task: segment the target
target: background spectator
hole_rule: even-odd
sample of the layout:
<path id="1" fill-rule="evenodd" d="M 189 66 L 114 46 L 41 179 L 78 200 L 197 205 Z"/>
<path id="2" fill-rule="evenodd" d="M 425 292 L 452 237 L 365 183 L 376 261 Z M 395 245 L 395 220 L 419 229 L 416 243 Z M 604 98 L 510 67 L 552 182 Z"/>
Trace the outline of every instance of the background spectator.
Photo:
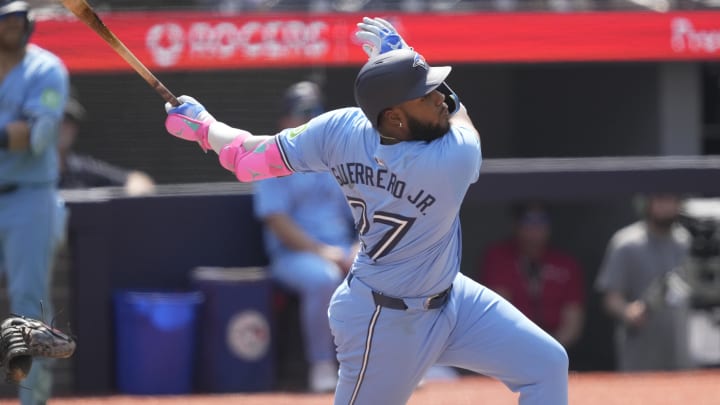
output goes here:
<path id="1" fill-rule="evenodd" d="M 617 231 L 610 241 L 595 286 L 604 294 L 603 303 L 606 310 L 617 320 L 616 339 L 617 367 L 623 371 L 658 370 L 669 370 L 685 368 L 690 365 L 687 343 L 687 303 L 665 294 L 666 290 L 663 285 L 665 277 L 669 272 L 684 264 L 687 257 L 691 235 L 677 221 L 681 206 L 681 198 L 671 194 L 657 194 L 638 198 L 638 209 L 643 219 Z"/>
<path id="2" fill-rule="evenodd" d="M 541 203 L 520 203 L 513 207 L 513 229 L 512 236 L 489 247 L 481 264 L 480 273 L 480 281 L 506 298 L 534 322 L 548 332 L 567 348 L 576 343 L 581 335 L 584 321 L 584 306 L 585 296 L 583 274 L 575 259 L 569 255 L 549 245 L 551 230 L 550 219 L 545 208 Z"/>

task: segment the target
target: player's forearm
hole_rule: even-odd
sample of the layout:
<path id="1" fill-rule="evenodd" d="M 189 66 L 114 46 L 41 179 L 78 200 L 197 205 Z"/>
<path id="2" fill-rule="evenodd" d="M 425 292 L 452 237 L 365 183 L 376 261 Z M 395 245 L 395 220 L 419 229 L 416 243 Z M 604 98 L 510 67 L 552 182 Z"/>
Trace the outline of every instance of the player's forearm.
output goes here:
<path id="1" fill-rule="evenodd" d="M 271 136 L 254 136 L 247 131 L 229 126 L 216 120 L 199 104 L 193 99 L 187 97 L 181 106 L 172 108 L 167 104 L 168 114 L 165 125 L 169 133 L 179 138 L 199 143 L 204 150 L 212 149 L 218 154 L 221 165 L 235 174 L 237 179 L 242 182 L 251 182 L 273 177 L 278 177 L 288 175 L 292 173 L 285 161 L 275 137 Z"/>
<path id="2" fill-rule="evenodd" d="M 469 128 L 475 131 L 479 138 L 478 132 L 474 126 L 468 114 L 466 107 L 461 103 L 457 112 L 451 116 L 450 121 L 451 125 L 455 125 L 464 127 Z"/>
<path id="3" fill-rule="evenodd" d="M 318 252 L 320 244 L 311 237 L 302 229 L 288 216 L 284 214 L 272 214 L 265 218 L 265 222 L 268 227 L 284 246 L 292 250 L 299 251 Z"/>
<path id="4" fill-rule="evenodd" d="M 46 115 L 35 118 L 30 128 L 30 149 L 34 155 L 38 155 L 43 152 L 48 148 L 55 148 L 57 142 L 59 127 L 59 120 L 51 116 Z"/>
<path id="5" fill-rule="evenodd" d="M 5 133 L 0 137 L 5 138 L 1 143 L 7 150 L 19 152 L 26 151 L 31 151 L 35 155 L 42 153 L 49 147 L 54 147 L 58 134 L 58 124 L 57 120 L 49 116 L 42 116 L 33 120 L 32 126 L 27 120 L 14 121 L 8 124 L 1 130 Z"/>
<path id="6" fill-rule="evenodd" d="M 28 149 L 30 145 L 30 128 L 25 121 L 15 121 L 6 125 L 4 128 L 0 129 L 0 148 L 12 151 L 24 151 Z"/>
<path id="7" fill-rule="evenodd" d="M 285 162 L 276 137 L 266 136 L 254 136 L 246 131 L 236 130 L 242 132 L 219 150 L 219 159 L 222 166 L 235 174 L 236 178 L 242 182 L 251 182 L 269 178 L 285 176 L 293 173 Z"/>
<path id="8" fill-rule="evenodd" d="M 248 132 L 230 126 L 224 123 L 216 121 L 209 124 L 207 134 L 207 141 L 212 149 L 219 155 L 224 147 L 228 146 L 240 136 L 246 138 L 247 147 L 257 146 L 250 142 L 259 142 L 270 137 L 267 136 L 254 136 Z"/>

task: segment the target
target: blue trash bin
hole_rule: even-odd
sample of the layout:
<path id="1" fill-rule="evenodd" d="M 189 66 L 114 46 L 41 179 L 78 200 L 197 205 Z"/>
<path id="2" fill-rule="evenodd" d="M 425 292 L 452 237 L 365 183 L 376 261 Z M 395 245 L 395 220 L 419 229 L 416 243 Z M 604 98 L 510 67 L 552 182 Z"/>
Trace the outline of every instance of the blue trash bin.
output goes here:
<path id="1" fill-rule="evenodd" d="M 272 389 L 274 384 L 274 369 L 271 339 L 271 280 L 262 267 L 200 267 L 193 270 L 191 276 L 194 288 L 202 292 L 205 298 L 202 308 L 202 323 L 199 335 L 200 343 L 198 351 L 198 389 L 203 392 L 218 393 L 267 391 Z"/>
<path id="2" fill-rule="evenodd" d="M 199 305 L 203 299 L 201 292 L 162 292 L 121 290 L 115 292 L 114 297 L 116 324 L 116 381 L 118 391 L 128 394 L 143 395 L 185 394 L 193 391 L 194 357 L 196 346 L 196 322 Z"/>

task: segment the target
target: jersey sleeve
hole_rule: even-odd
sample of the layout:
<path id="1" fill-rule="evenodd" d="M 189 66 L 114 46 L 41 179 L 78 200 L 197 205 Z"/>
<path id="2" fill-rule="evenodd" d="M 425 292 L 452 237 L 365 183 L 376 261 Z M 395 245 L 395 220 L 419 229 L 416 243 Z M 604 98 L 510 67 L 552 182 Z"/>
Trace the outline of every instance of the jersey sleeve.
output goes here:
<path id="1" fill-rule="evenodd" d="M 481 143 L 479 138 L 474 130 L 461 126 L 455 126 L 453 129 L 453 134 L 458 146 L 458 159 L 454 160 L 454 169 L 463 172 L 466 178 L 470 183 L 474 183 L 478 180 L 482 161 Z"/>
<path id="2" fill-rule="evenodd" d="M 448 134 L 439 140 L 441 147 L 434 149 L 435 155 L 428 158 L 428 165 L 432 168 L 429 172 L 431 176 L 436 176 L 435 183 L 445 190 L 446 195 L 454 196 L 458 203 L 461 202 L 470 184 L 476 182 L 479 176 L 482 159 L 480 140 L 474 130 L 460 126 L 453 126 Z"/>
<path id="3" fill-rule="evenodd" d="M 48 116 L 59 121 L 63 116 L 64 108 L 68 95 L 68 74 L 66 69 L 60 62 L 50 59 L 39 66 L 34 73 L 23 108 L 23 112 L 25 116 L 31 119 L 43 116 Z"/>
<path id="4" fill-rule="evenodd" d="M 22 107 L 23 115 L 29 122 L 31 134 L 31 149 L 35 154 L 39 154 L 51 147 L 57 142 L 58 134 L 58 124 L 62 119 L 68 94 L 68 76 L 67 71 L 60 61 L 50 56 L 45 56 L 44 60 L 31 68 L 30 72 L 29 87 Z"/>
<path id="5" fill-rule="evenodd" d="M 272 214 L 283 213 L 289 213 L 292 203 L 290 197 L 291 194 L 288 190 L 289 185 L 287 181 L 289 177 L 271 178 L 256 182 L 254 186 L 253 207 L 256 218 L 261 220 Z"/>
<path id="6" fill-rule="evenodd" d="M 338 141 L 343 138 L 344 133 L 352 130 L 353 120 L 351 109 L 339 109 L 322 114 L 312 119 L 299 127 L 282 130 L 277 136 L 278 144 L 285 163 L 293 172 L 318 172 L 329 171 L 331 157 L 338 152 Z"/>

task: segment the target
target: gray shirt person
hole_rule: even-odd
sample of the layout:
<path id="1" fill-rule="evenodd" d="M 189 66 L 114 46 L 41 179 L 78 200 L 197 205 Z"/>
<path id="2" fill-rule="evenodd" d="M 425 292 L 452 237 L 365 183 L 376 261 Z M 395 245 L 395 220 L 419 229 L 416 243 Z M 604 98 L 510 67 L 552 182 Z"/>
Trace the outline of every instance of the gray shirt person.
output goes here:
<path id="1" fill-rule="evenodd" d="M 685 263 L 690 242 L 690 234 L 681 226 L 675 223 L 666 234 L 651 232 L 646 221 L 639 221 L 623 228 L 616 232 L 609 243 L 602 266 L 596 281 L 596 289 L 605 293 L 612 291 L 620 293 L 628 303 L 643 302 L 647 307 L 641 322 L 636 325 L 620 319 L 615 333 L 617 362 L 618 369 L 623 371 L 672 370 L 690 367 L 687 343 L 687 300 L 674 298 L 663 283 L 666 275 Z"/>

